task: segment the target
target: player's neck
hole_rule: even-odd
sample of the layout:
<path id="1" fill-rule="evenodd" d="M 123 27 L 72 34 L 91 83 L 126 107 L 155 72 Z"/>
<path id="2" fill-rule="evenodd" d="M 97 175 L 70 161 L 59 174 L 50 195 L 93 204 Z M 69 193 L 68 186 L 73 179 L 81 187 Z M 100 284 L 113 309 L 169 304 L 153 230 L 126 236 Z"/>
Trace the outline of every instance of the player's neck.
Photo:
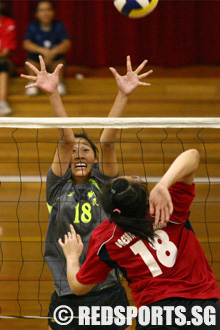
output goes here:
<path id="1" fill-rule="evenodd" d="M 52 26 L 52 22 L 50 23 L 40 23 L 41 28 L 44 30 L 51 30 Z"/>
<path id="2" fill-rule="evenodd" d="M 74 185 L 79 184 L 85 184 L 89 182 L 90 176 L 86 176 L 88 177 L 72 177 L 73 183 Z"/>

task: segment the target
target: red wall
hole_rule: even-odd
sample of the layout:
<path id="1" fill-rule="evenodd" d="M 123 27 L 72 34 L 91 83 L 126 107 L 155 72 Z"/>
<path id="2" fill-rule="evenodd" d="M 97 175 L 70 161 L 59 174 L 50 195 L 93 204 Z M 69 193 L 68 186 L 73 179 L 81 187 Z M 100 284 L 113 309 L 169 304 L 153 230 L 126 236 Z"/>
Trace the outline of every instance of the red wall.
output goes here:
<path id="1" fill-rule="evenodd" d="M 126 55 L 131 55 L 133 64 L 139 63 L 146 57 L 152 65 L 171 66 L 178 66 L 194 64 L 220 64 L 220 0 L 191 0 L 160 0 L 156 10 L 148 16 L 141 19 L 130 19 L 125 17 L 116 10 L 111 0 L 95 0 L 65 1 L 55 0 L 57 14 L 56 18 L 64 23 L 74 44 L 67 57 L 68 63 L 93 67 L 97 67 L 105 65 L 124 65 Z M 7 5 L 12 17 L 17 21 L 18 47 L 15 55 L 17 64 L 24 64 L 26 54 L 22 47 L 22 41 L 28 23 L 34 19 L 33 10 L 36 1 L 11 0 Z"/>

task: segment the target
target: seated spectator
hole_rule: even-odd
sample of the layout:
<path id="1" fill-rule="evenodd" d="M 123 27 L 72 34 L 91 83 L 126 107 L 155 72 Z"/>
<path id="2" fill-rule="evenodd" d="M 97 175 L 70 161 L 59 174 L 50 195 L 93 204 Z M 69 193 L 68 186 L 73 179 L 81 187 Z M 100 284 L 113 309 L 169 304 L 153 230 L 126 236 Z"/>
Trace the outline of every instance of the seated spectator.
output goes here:
<path id="1" fill-rule="evenodd" d="M 63 63 L 65 66 L 65 58 L 64 54 L 70 49 L 71 43 L 67 32 L 64 26 L 61 22 L 54 20 L 55 12 L 55 8 L 53 2 L 49 0 L 41 0 L 37 2 L 35 9 L 35 14 L 36 20 L 29 25 L 26 32 L 24 39 L 23 44 L 24 49 L 28 51 L 27 61 L 40 69 L 39 60 L 39 55 L 42 55 L 48 71 L 53 72 L 56 67 L 59 63 Z M 63 82 L 63 75 L 64 69 L 60 74 L 60 81 L 58 89 L 60 95 L 66 95 L 66 88 Z M 33 87 L 26 90 L 26 95 L 32 96 L 38 94 L 38 87 Z M 31 70 L 27 67 L 28 74 L 32 75 Z"/>
<path id="2" fill-rule="evenodd" d="M 7 101 L 8 88 L 9 68 L 9 59 L 10 51 L 16 49 L 16 36 L 15 21 L 11 18 L 7 16 L 4 11 L 5 4 L 6 0 L 0 0 L 0 116 L 5 116 L 9 115 L 13 112 Z"/>

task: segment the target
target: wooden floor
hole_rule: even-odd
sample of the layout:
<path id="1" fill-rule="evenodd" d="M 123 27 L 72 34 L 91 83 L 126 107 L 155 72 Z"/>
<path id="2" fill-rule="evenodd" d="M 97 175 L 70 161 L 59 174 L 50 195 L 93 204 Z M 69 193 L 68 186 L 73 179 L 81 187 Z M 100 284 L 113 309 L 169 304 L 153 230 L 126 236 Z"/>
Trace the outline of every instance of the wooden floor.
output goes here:
<path id="1" fill-rule="evenodd" d="M 0 303 L 2 315 L 47 315 L 50 296 L 53 289 L 52 276 L 43 261 L 43 244 L 47 228 L 48 216 L 46 207 L 45 182 L 32 182 L 30 176 L 41 178 L 43 181 L 52 160 L 57 141 L 57 130 L 17 130 L 0 128 L 0 174 L 1 178 L 0 200 L 1 210 L 0 225 L 5 229 L 0 252 L 3 257 L 0 279 Z M 119 133 L 117 147 L 120 172 L 129 175 L 136 175 L 160 178 L 178 153 L 187 148 L 196 147 L 201 153 L 201 163 L 198 173 L 198 177 L 206 179 L 211 177 L 214 181 L 210 184 L 201 182 L 197 184 L 196 198 L 191 209 L 191 222 L 220 285 L 220 229 L 219 225 L 220 203 L 220 130 L 204 129 L 206 130 L 192 129 L 183 130 L 175 129 L 145 129 L 140 132 L 134 128 Z M 178 69 L 160 69 L 154 68 L 155 74 L 149 79 L 152 85 L 150 88 L 139 88 L 131 97 L 125 113 L 125 117 L 220 117 L 220 67 L 191 67 Z M 71 76 L 79 72 L 84 74 L 85 80 L 68 78 L 66 82 L 69 94 L 62 99 L 70 117 L 105 117 L 110 109 L 117 91 L 115 83 L 107 69 L 93 71 L 89 69 L 77 67 L 72 69 Z M 13 117 L 51 117 L 52 113 L 46 96 L 42 94 L 33 98 L 24 96 L 24 81 L 17 77 L 11 80 L 9 101 L 14 110 Z M 46 329 L 46 320 L 1 319 L 0 323 L 3 330 L 14 329 L 22 329 L 29 330 Z M 90 129 L 89 134 L 94 141 L 98 141 L 100 131 Z M 20 176 L 25 177 L 29 182 L 19 183 Z M 13 176 L 19 182 L 5 182 Z M 123 68 L 118 69 L 123 74 Z"/>

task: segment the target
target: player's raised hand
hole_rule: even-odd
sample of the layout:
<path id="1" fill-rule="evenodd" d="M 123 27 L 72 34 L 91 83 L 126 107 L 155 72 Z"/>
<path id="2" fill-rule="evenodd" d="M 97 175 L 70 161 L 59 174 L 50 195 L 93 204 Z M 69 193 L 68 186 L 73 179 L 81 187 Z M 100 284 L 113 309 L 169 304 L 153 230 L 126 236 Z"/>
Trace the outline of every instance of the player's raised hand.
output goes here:
<path id="1" fill-rule="evenodd" d="M 120 91 L 127 96 L 131 94 L 138 86 L 148 86 L 152 85 L 150 83 L 142 82 L 140 80 L 150 75 L 153 71 L 151 70 L 141 74 L 140 73 L 147 63 L 149 61 L 145 60 L 139 65 L 135 71 L 132 70 L 132 68 L 130 56 L 127 56 L 127 71 L 126 75 L 122 76 L 118 74 L 118 73 L 115 69 L 111 67 L 109 68 L 116 80 L 116 82 Z"/>
<path id="2" fill-rule="evenodd" d="M 75 232 L 73 225 L 70 225 L 70 229 L 71 231 L 67 233 L 68 234 L 64 236 L 64 242 L 63 244 L 61 237 L 58 241 L 59 244 L 63 250 L 64 254 L 66 258 L 76 259 L 80 259 L 79 258 L 82 253 L 83 249 L 83 244 L 80 235 Z"/>
<path id="3" fill-rule="evenodd" d="M 158 227 L 158 225 L 164 226 L 169 220 L 171 215 L 173 211 L 173 206 L 171 197 L 168 189 L 163 184 L 159 183 L 152 189 L 150 193 L 149 200 L 150 210 L 149 210 L 151 215 L 155 217 L 155 226 Z"/>
<path id="4" fill-rule="evenodd" d="M 27 79 L 31 81 L 33 81 L 34 82 L 25 86 L 26 89 L 34 87 L 38 87 L 39 88 L 43 91 L 51 94 L 55 92 L 57 88 L 59 81 L 59 72 L 62 68 L 64 64 L 59 64 L 56 68 L 53 73 L 49 73 L 46 71 L 46 67 L 42 56 L 40 54 L 39 58 L 40 62 L 40 70 L 38 70 L 35 66 L 28 62 L 24 63 L 37 75 L 33 75 L 33 76 L 21 74 L 21 77 Z"/>

